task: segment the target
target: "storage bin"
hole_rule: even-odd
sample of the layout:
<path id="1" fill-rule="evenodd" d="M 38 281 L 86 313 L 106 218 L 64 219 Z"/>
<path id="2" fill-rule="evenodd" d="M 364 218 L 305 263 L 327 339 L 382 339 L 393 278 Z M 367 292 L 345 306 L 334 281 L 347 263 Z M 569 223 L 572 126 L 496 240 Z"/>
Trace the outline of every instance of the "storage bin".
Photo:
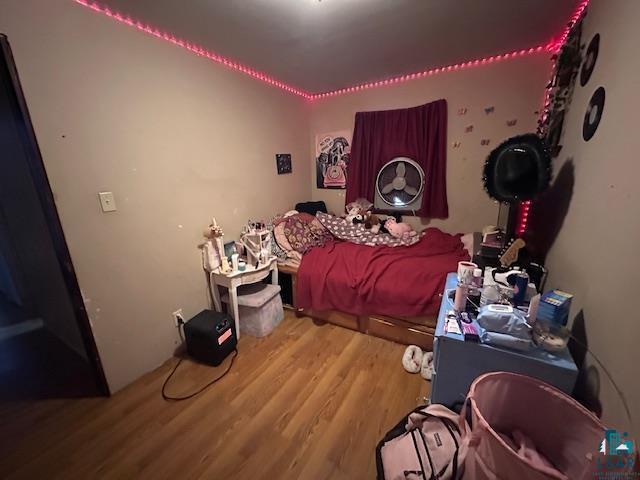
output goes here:
<path id="1" fill-rule="evenodd" d="M 605 427 L 596 416 L 570 397 L 551 386 L 534 378 L 505 372 L 487 373 L 475 380 L 470 389 L 462 418 L 467 407 L 471 409 L 471 428 L 469 444 L 470 448 L 466 457 L 464 478 L 474 480 L 518 479 L 545 480 L 585 480 L 615 478 L 638 478 L 629 472 L 633 469 L 632 455 L 625 459 L 618 457 L 613 463 L 610 457 L 598 454 L 599 448 L 606 443 Z M 516 432 L 536 449 L 523 456 L 516 452 L 509 435 Z"/>
<path id="2" fill-rule="evenodd" d="M 277 285 L 259 283 L 246 285 L 238 287 L 238 308 L 240 331 L 249 335 L 257 337 L 262 337 L 271 333 L 282 320 L 284 316 L 282 301 L 280 295 L 281 286 Z M 229 298 L 228 293 L 223 296 L 222 301 L 228 304 Z"/>

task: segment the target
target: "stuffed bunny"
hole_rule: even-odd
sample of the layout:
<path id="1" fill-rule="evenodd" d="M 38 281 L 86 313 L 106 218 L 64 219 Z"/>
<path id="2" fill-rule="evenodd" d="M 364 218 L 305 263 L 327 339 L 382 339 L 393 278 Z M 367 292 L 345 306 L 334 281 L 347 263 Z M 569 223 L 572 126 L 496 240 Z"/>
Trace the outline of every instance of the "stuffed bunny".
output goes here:
<path id="1" fill-rule="evenodd" d="M 385 227 L 393 237 L 404 240 L 413 237 L 418 234 L 407 224 L 403 222 L 397 223 L 394 217 L 389 217 L 385 223 Z"/>

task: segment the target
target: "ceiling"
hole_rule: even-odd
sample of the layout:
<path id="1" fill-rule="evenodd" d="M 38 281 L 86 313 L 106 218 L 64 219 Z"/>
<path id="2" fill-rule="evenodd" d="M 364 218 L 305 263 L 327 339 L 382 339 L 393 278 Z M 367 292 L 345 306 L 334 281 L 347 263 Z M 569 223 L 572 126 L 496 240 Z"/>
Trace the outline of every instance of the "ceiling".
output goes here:
<path id="1" fill-rule="evenodd" d="M 267 74 L 289 85 L 315 94 L 391 77 L 545 44 L 559 37 L 580 0 L 277 0 L 101 0 L 100 4 L 180 38 Z"/>

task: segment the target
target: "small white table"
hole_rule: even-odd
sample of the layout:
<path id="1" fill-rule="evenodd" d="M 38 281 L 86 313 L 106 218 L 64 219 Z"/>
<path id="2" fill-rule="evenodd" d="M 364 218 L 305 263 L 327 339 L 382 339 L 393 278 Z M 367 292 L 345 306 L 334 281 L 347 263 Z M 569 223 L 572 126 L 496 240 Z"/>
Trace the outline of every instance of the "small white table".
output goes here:
<path id="1" fill-rule="evenodd" d="M 217 272 L 209 272 L 210 284 L 213 303 L 215 308 L 218 312 L 222 312 L 222 304 L 220 294 L 218 287 L 224 287 L 228 289 L 229 299 L 229 306 L 230 312 L 234 319 L 237 338 L 240 338 L 239 318 L 237 288 L 241 285 L 258 283 L 271 274 L 271 282 L 274 286 L 278 284 L 278 271 L 276 257 L 271 257 L 267 263 L 258 266 L 258 268 L 248 265 L 244 271 L 234 271 L 228 274 L 224 274 Z"/>

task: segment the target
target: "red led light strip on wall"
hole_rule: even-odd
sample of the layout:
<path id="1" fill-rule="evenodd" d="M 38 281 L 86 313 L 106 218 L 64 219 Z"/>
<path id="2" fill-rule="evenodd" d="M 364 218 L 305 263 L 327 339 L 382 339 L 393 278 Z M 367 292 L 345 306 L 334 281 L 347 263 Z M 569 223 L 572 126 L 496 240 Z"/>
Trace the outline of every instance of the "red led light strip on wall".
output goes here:
<path id="1" fill-rule="evenodd" d="M 582 15 L 590 0 L 583 0 L 572 15 L 568 22 L 566 27 L 558 38 L 553 40 L 548 44 L 494 56 L 438 68 L 416 73 L 399 76 L 389 79 L 368 83 L 324 93 L 316 94 L 311 95 L 312 99 L 321 99 L 347 93 L 351 93 L 366 89 L 391 85 L 440 73 L 447 72 L 491 63 L 498 61 L 520 57 L 541 52 L 557 53 L 564 43 L 572 27 Z"/>
<path id="2" fill-rule="evenodd" d="M 250 76 L 258 80 L 309 100 L 316 100 L 378 87 L 393 85 L 441 73 L 490 64 L 499 61 L 506 60 L 543 52 L 558 53 L 575 23 L 580 19 L 588 5 L 589 0 L 583 0 L 569 20 L 566 27 L 558 38 L 548 44 L 489 57 L 431 69 L 420 72 L 398 76 L 389 79 L 366 83 L 333 91 L 316 94 L 312 94 L 297 88 L 290 86 L 263 73 L 241 64 L 216 53 L 162 31 L 114 11 L 93 1 L 87 0 L 72 0 L 81 5 L 141 31 L 174 44 L 213 61 Z M 521 202 L 516 234 L 522 236 L 527 230 L 528 221 L 531 208 L 531 201 Z M 550 99 L 550 87 L 546 92 L 544 106 L 541 115 L 545 115 Z"/>
<path id="3" fill-rule="evenodd" d="M 520 57 L 536 53 L 553 51 L 557 46 L 557 40 L 548 44 L 455 64 L 399 76 L 388 79 L 367 83 L 323 93 L 313 94 L 291 86 L 273 78 L 268 75 L 229 59 L 221 55 L 189 42 L 185 41 L 151 26 L 138 21 L 91 0 L 73 0 L 78 4 L 105 15 L 117 21 L 174 44 L 206 58 L 248 75 L 256 79 L 309 100 L 315 100 L 368 89 L 392 85 L 441 73 L 490 64 L 496 62 Z"/>
<path id="4" fill-rule="evenodd" d="M 304 91 L 288 85 L 265 74 L 227 58 L 214 52 L 205 49 L 199 46 L 181 39 L 138 21 L 114 11 L 107 7 L 88 0 L 72 0 L 81 5 L 141 31 L 186 49 L 200 56 L 204 57 L 250 76 L 256 79 L 291 93 L 307 99 L 311 99 L 312 95 Z"/>
<path id="5" fill-rule="evenodd" d="M 584 13 L 589 3 L 589 0 L 583 0 L 579 5 L 567 24 L 566 28 L 560 36 L 557 41 L 550 43 L 548 50 L 554 53 L 558 53 L 564 44 L 572 28 Z M 532 207 L 532 200 L 521 202 L 519 210 L 518 221 L 515 232 L 518 237 L 524 236 L 528 229 L 528 224 Z M 550 107 L 552 86 L 550 85 L 546 88 L 543 106 L 540 114 L 543 121 L 548 114 L 548 108 Z M 551 71 L 555 73 L 557 57 Z"/>
<path id="6" fill-rule="evenodd" d="M 565 42 L 571 30 L 575 24 L 582 16 L 589 3 L 589 0 L 583 0 L 579 5 L 568 21 L 567 25 L 561 34 L 556 41 L 551 43 L 550 51 L 555 53 L 559 52 L 562 46 Z"/>
<path id="7" fill-rule="evenodd" d="M 436 74 L 490 64 L 495 62 L 524 56 L 541 52 L 548 52 L 551 44 L 544 46 L 539 46 L 475 60 L 460 63 L 419 72 L 395 77 L 392 78 L 345 88 L 329 92 L 312 95 L 312 99 L 320 99 L 333 96 L 360 91 L 361 90 L 391 85 L 429 76 Z"/>

